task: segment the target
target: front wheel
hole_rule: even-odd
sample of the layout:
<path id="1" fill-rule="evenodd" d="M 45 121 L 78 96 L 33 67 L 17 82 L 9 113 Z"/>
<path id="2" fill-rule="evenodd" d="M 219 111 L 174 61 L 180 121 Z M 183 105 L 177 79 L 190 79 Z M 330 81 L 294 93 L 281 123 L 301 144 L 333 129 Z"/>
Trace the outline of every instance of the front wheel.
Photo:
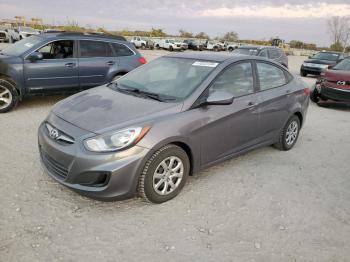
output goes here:
<path id="1" fill-rule="evenodd" d="M 307 73 L 303 71 L 300 71 L 300 75 L 304 77 L 308 76 L 307 75 Z"/>
<path id="2" fill-rule="evenodd" d="M 319 101 L 319 93 L 317 89 L 315 87 L 314 89 L 311 93 L 310 96 L 310 100 L 315 103 L 318 103 Z"/>
<path id="3" fill-rule="evenodd" d="M 147 162 L 139 179 L 138 191 L 142 198 L 149 202 L 156 203 L 163 203 L 177 196 L 184 186 L 189 175 L 190 169 L 190 162 L 187 153 L 181 148 L 172 144 L 163 147 L 153 154 Z"/>
<path id="4" fill-rule="evenodd" d="M 169 49 L 170 53 L 171 52 L 174 50 L 172 46 L 170 46 Z"/>
<path id="5" fill-rule="evenodd" d="M 5 113 L 10 111 L 17 105 L 18 99 L 18 94 L 16 90 L 15 85 L 12 81 L 6 78 L 0 78 L 0 113 Z"/>
<path id="6" fill-rule="evenodd" d="M 298 117 L 299 116 L 293 115 L 288 121 L 284 127 L 280 135 L 279 140 L 274 146 L 279 149 L 283 151 L 287 151 L 293 148 L 293 147 L 297 141 L 299 135 L 300 129 L 300 121 Z"/>

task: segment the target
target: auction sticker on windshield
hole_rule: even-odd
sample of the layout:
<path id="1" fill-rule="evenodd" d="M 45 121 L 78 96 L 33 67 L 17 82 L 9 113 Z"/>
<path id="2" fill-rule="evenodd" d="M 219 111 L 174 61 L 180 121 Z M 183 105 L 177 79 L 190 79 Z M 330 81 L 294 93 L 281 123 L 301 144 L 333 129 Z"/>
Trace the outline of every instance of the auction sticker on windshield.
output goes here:
<path id="1" fill-rule="evenodd" d="M 215 67 L 219 64 L 218 63 L 212 62 L 207 62 L 197 61 L 195 62 L 191 65 L 196 66 L 211 67 Z"/>

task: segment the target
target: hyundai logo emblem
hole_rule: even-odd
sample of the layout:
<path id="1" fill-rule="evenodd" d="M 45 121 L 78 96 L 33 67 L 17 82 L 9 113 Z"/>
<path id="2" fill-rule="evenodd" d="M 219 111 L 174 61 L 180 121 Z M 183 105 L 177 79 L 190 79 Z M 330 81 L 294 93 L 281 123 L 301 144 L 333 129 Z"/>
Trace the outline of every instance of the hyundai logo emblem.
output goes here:
<path id="1" fill-rule="evenodd" d="M 50 137 L 53 139 L 57 139 L 59 135 L 58 130 L 54 129 L 51 129 L 49 133 Z"/>
<path id="2" fill-rule="evenodd" d="M 339 81 L 338 80 L 337 85 L 345 85 L 347 83 L 344 81 Z"/>

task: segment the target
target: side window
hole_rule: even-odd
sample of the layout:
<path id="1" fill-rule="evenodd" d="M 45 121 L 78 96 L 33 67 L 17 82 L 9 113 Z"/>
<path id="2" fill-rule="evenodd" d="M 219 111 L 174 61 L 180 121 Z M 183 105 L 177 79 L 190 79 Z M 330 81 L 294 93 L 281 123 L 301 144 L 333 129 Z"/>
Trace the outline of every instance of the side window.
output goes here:
<path id="1" fill-rule="evenodd" d="M 222 73 L 215 81 L 212 85 L 209 90 L 210 92 L 216 90 L 223 90 L 227 91 L 231 93 L 236 97 L 254 93 L 254 81 L 253 77 L 252 66 L 250 62 L 245 62 L 237 64 L 231 66 Z"/>
<path id="2" fill-rule="evenodd" d="M 268 54 L 267 49 L 264 49 L 260 51 L 259 56 L 263 57 L 268 58 Z"/>
<path id="3" fill-rule="evenodd" d="M 265 90 L 284 85 L 288 82 L 287 81 L 283 70 L 271 64 L 258 62 L 257 64 L 257 68 L 260 84 L 260 88 L 261 90 Z"/>
<path id="4" fill-rule="evenodd" d="M 43 58 L 46 59 L 59 59 L 72 58 L 73 56 L 73 51 L 74 41 L 70 40 L 62 40 L 58 41 L 52 42 L 44 46 L 37 50 L 37 52 L 39 52 L 43 54 Z"/>
<path id="5" fill-rule="evenodd" d="M 270 59 L 276 59 L 281 57 L 281 54 L 279 50 L 275 49 L 270 49 L 269 52 Z"/>
<path id="6" fill-rule="evenodd" d="M 95 57 L 112 57 L 113 55 L 110 45 L 106 42 L 98 41 L 80 40 L 80 57 L 84 58 Z"/>
<path id="7" fill-rule="evenodd" d="M 122 44 L 114 43 L 112 45 L 114 50 L 116 54 L 116 56 L 120 57 L 121 56 L 130 56 L 134 54 L 128 47 Z"/>

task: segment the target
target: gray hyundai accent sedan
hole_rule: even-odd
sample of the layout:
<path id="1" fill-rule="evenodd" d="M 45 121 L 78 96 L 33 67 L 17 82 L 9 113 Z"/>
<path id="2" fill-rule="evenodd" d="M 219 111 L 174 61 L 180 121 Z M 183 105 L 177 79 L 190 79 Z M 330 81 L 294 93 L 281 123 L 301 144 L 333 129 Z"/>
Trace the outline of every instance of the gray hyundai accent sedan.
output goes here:
<path id="1" fill-rule="evenodd" d="M 72 96 L 58 103 L 40 127 L 38 137 L 39 148 L 42 162 L 49 175 L 64 185 L 84 195 L 98 199 L 105 200 L 129 198 L 138 194 L 148 201 L 155 203 L 162 203 L 175 197 L 185 185 L 188 176 L 219 162 L 261 146 L 274 145 L 281 150 L 290 150 L 295 144 L 304 121 L 309 103 L 309 90 L 299 78 L 292 76 L 286 68 L 274 62 L 258 57 L 198 53 L 183 53 L 159 58 L 133 71 L 113 82 Z"/>

